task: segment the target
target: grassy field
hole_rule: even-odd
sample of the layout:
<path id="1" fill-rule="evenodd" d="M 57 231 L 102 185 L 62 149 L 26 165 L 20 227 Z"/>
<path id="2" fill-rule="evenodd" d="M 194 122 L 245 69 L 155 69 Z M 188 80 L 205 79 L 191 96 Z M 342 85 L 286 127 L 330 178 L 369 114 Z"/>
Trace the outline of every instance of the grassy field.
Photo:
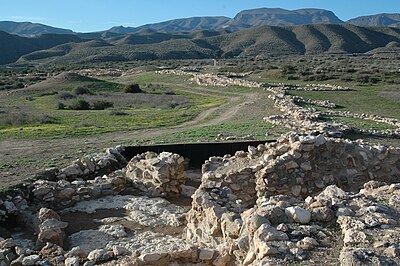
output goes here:
<path id="1" fill-rule="evenodd" d="M 189 90 L 185 92 L 175 91 L 172 85 L 160 87 L 156 90 L 150 90 L 147 86 L 145 93 L 131 94 L 122 92 L 123 84 L 97 80 L 89 83 L 76 81 L 64 83 L 55 79 L 50 83 L 42 84 L 41 91 L 36 89 L 39 85 L 2 100 L 0 100 L 2 113 L 0 115 L 0 139 L 19 138 L 23 139 L 40 138 L 60 138 L 86 136 L 104 133 L 171 126 L 177 125 L 191 120 L 204 110 L 223 104 L 226 100 L 216 97 L 199 95 Z M 66 106 L 72 105 L 77 100 L 83 100 L 91 104 L 100 101 L 111 103 L 113 107 L 102 110 L 72 110 L 68 108 L 62 109 L 57 108 L 57 104 L 61 102 Z M 151 75 L 140 76 L 129 81 L 143 85 L 147 82 L 161 82 L 168 83 L 182 81 L 170 75 Z M 77 95 L 72 92 L 78 87 L 88 89 L 90 91 L 82 95 Z M 51 86 L 52 90 L 44 93 L 42 88 Z"/>
<path id="2" fill-rule="evenodd" d="M 269 93 L 261 89 L 236 86 L 221 87 L 215 86 L 199 86 L 190 82 L 190 76 L 162 75 L 137 69 L 119 77 L 86 78 L 79 76 L 62 75 L 41 80 L 26 88 L 10 91 L 6 90 L 0 91 L 0 186 L 9 186 L 29 177 L 38 170 L 52 166 L 63 167 L 74 159 L 117 145 L 147 145 L 165 143 L 207 142 L 248 139 L 267 140 L 276 138 L 289 130 L 263 122 L 263 117 L 280 114 L 272 100 L 268 98 Z M 348 110 L 353 112 L 373 114 L 400 119 L 400 105 L 397 85 L 383 82 L 378 85 L 360 85 L 355 82 L 347 82 L 336 79 L 322 82 L 352 87 L 353 91 L 339 92 L 322 92 L 291 91 L 290 94 L 302 96 L 309 99 L 330 100 L 339 106 L 336 110 Z M 264 75 L 255 71 L 248 79 L 264 82 L 319 83 L 319 81 L 289 80 L 287 75 L 282 75 L 282 67 L 278 68 L 273 67 Z M 388 129 L 393 127 L 384 124 L 361 120 L 337 117 L 327 117 L 328 120 L 339 121 L 360 128 Z M 128 94 L 123 92 L 125 86 L 137 82 L 144 93 Z M 400 145 L 398 140 L 363 137 L 374 142 Z M 77 110 L 72 108 L 80 99 L 88 103 L 88 110 Z M 205 72 L 219 73 L 221 68 L 209 66 Z M 326 108 L 303 104 L 306 107 L 312 107 L 322 110 Z M 95 108 L 98 102 L 103 103 L 103 108 Z M 60 102 L 65 106 L 60 108 Z M 274 59 L 275 63 L 280 59 Z"/>
<path id="3" fill-rule="evenodd" d="M 158 137 L 152 140 L 157 143 L 189 143 L 198 142 L 219 141 L 228 140 L 226 141 L 242 140 L 240 139 L 249 140 L 254 139 L 259 140 L 276 139 L 281 133 L 286 132 L 286 130 L 262 121 L 263 120 L 250 120 L 246 122 L 239 121 L 235 122 L 228 122 L 217 125 L 200 127 L 186 130 L 173 134 Z M 271 134 L 266 135 L 267 131 Z"/>
<path id="4" fill-rule="evenodd" d="M 351 86 L 352 91 L 343 91 L 339 92 L 331 91 L 290 91 L 291 95 L 301 96 L 309 99 L 320 100 L 328 100 L 340 106 L 339 110 L 345 110 L 357 113 L 364 113 L 377 115 L 400 119 L 400 101 L 396 99 L 382 96 L 382 92 L 386 90 L 391 90 L 392 86 L 388 85 L 384 86 L 355 86 Z"/>

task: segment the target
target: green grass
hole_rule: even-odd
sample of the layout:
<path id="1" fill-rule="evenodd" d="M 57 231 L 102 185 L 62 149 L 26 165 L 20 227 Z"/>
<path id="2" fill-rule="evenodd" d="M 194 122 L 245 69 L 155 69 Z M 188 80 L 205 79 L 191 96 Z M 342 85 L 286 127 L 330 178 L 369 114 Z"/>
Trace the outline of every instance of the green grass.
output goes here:
<path id="1" fill-rule="evenodd" d="M 149 128 L 158 128 L 177 125 L 191 120 L 201 112 L 209 108 L 223 104 L 227 100 L 222 98 L 197 94 L 190 91 L 173 91 L 178 96 L 183 96 L 187 98 L 188 104 L 176 107 L 171 101 L 171 107 L 164 107 L 156 106 L 159 102 L 151 102 L 154 97 L 148 97 L 150 102 L 146 104 L 128 106 L 115 102 L 114 107 L 123 111 L 125 115 L 113 115 L 111 109 L 101 110 L 58 110 L 56 106 L 59 101 L 57 94 L 51 93 L 47 90 L 34 91 L 34 93 L 28 92 L 22 95 L 7 99 L 5 103 L 11 106 L 16 113 L 21 112 L 28 113 L 30 119 L 25 119 L 22 123 L 13 125 L 7 124 L 0 125 L 0 140 L 10 139 L 55 138 L 76 137 L 93 135 L 110 132 L 119 132 Z M 100 93 L 107 92 L 107 100 L 113 102 L 113 94 L 116 101 L 117 94 L 114 92 L 120 92 L 123 86 L 121 84 L 102 81 L 98 81 L 89 86 L 91 92 L 96 93 Z M 136 81 L 161 81 L 178 82 L 173 75 L 144 74 L 138 77 Z M 167 95 L 164 96 L 160 95 L 154 101 L 161 97 L 164 101 L 168 101 L 171 96 Z M 44 115 L 51 117 L 48 122 L 39 120 Z M 60 89 L 56 86 L 58 92 L 63 91 L 69 91 L 71 88 Z M 175 84 L 169 84 L 167 89 L 169 90 Z M 143 97 L 151 96 L 151 94 L 144 94 Z M 129 95 L 129 97 L 135 97 L 135 95 Z M 7 111 L 11 113 L 11 108 Z M 82 98 L 87 96 L 78 96 Z"/>
<path id="2" fill-rule="evenodd" d="M 129 115 L 119 116 L 111 115 L 111 110 L 86 110 L 82 111 L 68 110 L 53 110 L 51 114 L 57 122 L 52 124 L 36 124 L 21 126 L 8 126 L 0 128 L 0 139 L 17 138 L 57 138 L 85 136 L 110 132 L 123 131 L 170 126 L 176 125 L 191 120 L 202 111 L 210 107 L 218 105 L 221 103 L 220 99 L 210 98 L 202 104 L 184 108 L 173 108 L 169 109 L 151 108 L 144 108 L 136 110 L 130 109 L 126 109 L 123 111 Z M 52 105 L 48 103 L 41 106 L 44 110 Z"/>
<path id="3" fill-rule="evenodd" d="M 180 76 L 172 74 L 157 74 L 153 72 L 151 73 L 140 74 L 139 76 L 136 76 L 132 79 L 137 83 L 141 84 L 152 83 L 172 83 L 181 84 L 186 82 L 190 77 L 191 79 L 191 75 Z"/>
<path id="4" fill-rule="evenodd" d="M 290 91 L 290 94 L 304 97 L 309 99 L 320 100 L 328 100 L 344 108 L 340 109 L 357 113 L 365 113 L 400 119 L 400 101 L 384 98 L 378 94 L 383 90 L 381 86 L 360 86 L 353 88 L 356 90 L 350 91 L 342 91 L 338 92 L 334 91 Z"/>
<path id="5" fill-rule="evenodd" d="M 366 120 L 358 118 L 354 118 L 335 116 L 327 116 L 325 115 L 320 117 L 322 121 L 332 121 L 342 123 L 350 126 L 356 128 L 366 130 L 370 129 L 377 130 L 396 129 L 397 127 L 384 123 L 371 121 L 372 120 Z"/>
<path id="6" fill-rule="evenodd" d="M 186 130 L 173 134 L 161 136 L 151 140 L 153 143 L 181 143 L 204 142 L 217 141 L 218 140 L 220 133 L 224 139 L 229 136 L 232 136 L 238 139 L 250 135 L 252 139 L 263 140 L 274 138 L 284 132 L 284 130 L 271 124 L 264 122 L 261 120 L 251 120 L 244 122 L 225 122 L 217 125 L 207 126 Z M 272 133 L 266 138 L 266 132 Z"/>

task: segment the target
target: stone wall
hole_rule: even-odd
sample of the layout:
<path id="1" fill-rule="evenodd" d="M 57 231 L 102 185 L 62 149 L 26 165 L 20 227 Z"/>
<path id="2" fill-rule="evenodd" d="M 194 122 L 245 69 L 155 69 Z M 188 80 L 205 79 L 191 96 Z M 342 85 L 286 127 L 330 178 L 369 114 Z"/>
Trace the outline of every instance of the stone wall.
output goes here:
<path id="1" fill-rule="evenodd" d="M 331 245 L 339 245 L 334 229 L 325 229 L 321 226 L 338 223 L 342 228 L 347 228 L 343 219 L 370 204 L 376 204 L 368 202 L 369 196 L 364 197 L 361 201 L 356 198 L 357 192 L 371 184 L 377 186 L 399 182 L 400 170 L 400 148 L 368 145 L 341 139 L 326 138 L 322 135 L 313 136 L 307 135 L 287 134 L 274 143 L 249 148 L 247 152 L 237 152 L 234 156 L 212 157 L 203 166 L 202 184 L 194 194 L 192 207 L 187 216 L 186 238 L 212 248 L 229 250 L 230 259 L 241 265 L 258 265 L 262 262 L 268 262 L 274 265 L 290 261 L 305 260 L 314 255 L 314 250 Z M 385 216 L 375 213 L 373 218 L 367 217 L 363 224 L 370 223 L 374 226 L 397 227 L 398 223 L 393 220 L 397 213 L 391 212 Z M 353 243 L 365 242 L 368 237 L 359 232 L 347 231 L 343 229 L 343 238 L 346 244 L 342 252 L 351 252 L 349 248 Z M 399 200 L 397 195 L 388 194 L 389 201 L 398 204 Z M 375 258 L 390 260 L 385 254 L 375 253 Z M 392 191 L 399 192 L 396 185 Z M 364 211 L 359 215 L 366 215 Z"/>
<path id="2" fill-rule="evenodd" d="M 114 171 L 126 167 L 127 161 L 121 153 L 125 150 L 121 145 L 116 147 L 107 149 L 105 153 L 99 153 L 81 158 L 77 160 L 71 165 L 61 169 L 57 168 L 47 169 L 36 174 L 33 180 L 21 184 L 14 188 L 10 188 L 9 192 L 0 199 L 0 221 L 5 221 L 7 217 L 22 214 L 21 217 L 26 217 L 32 211 L 27 207 L 28 203 L 37 205 L 37 208 L 44 207 L 59 209 L 74 205 L 78 202 L 84 200 L 117 193 L 125 189 L 128 183 L 123 172 Z"/>
<path id="3" fill-rule="evenodd" d="M 267 117 L 263 119 L 273 124 L 277 124 L 299 132 L 306 133 L 312 131 L 318 131 L 323 132 L 329 136 L 341 136 L 346 133 L 359 134 L 363 134 L 382 137 L 389 137 L 400 138 L 400 120 L 374 115 L 353 113 L 346 111 L 329 110 L 325 111 L 318 111 L 314 108 L 307 108 L 299 106 L 298 103 L 302 103 L 329 108 L 338 108 L 335 103 L 328 101 L 306 99 L 304 97 L 288 95 L 287 91 L 293 90 L 308 91 L 347 91 L 351 90 L 350 88 L 328 84 L 309 84 L 305 85 L 297 84 L 275 83 L 260 83 L 239 78 L 228 77 L 224 75 L 204 74 L 200 74 L 192 72 L 186 72 L 179 70 L 168 70 L 157 72 L 164 74 L 186 75 L 190 74 L 193 75 L 192 81 L 201 86 L 240 86 L 257 88 L 261 88 L 272 93 L 269 97 L 273 99 L 277 108 L 284 113 L 283 115 Z M 382 130 L 370 129 L 362 129 L 349 126 L 343 123 L 327 121 L 324 121 L 323 116 L 333 116 L 355 118 L 386 124 L 395 128 Z"/>
<path id="4" fill-rule="evenodd" d="M 234 157 L 212 158 L 203 165 L 203 173 L 202 184 L 195 194 L 192 209 L 189 213 L 188 237 L 196 238 L 216 244 L 221 243 L 227 240 L 225 236 L 234 234 L 224 233 L 222 229 L 223 220 L 230 216 L 230 222 L 234 222 L 234 217 L 251 207 L 258 198 L 280 195 L 286 195 L 296 198 L 304 198 L 318 193 L 328 186 L 334 184 L 347 190 L 355 191 L 363 187 L 364 183 L 370 180 L 377 180 L 392 183 L 396 182 L 400 173 L 400 148 L 364 145 L 349 141 L 326 138 L 322 135 L 314 136 L 304 136 L 292 134 L 281 138 L 278 142 L 260 146 L 256 148 L 250 147 L 248 152 L 238 152 Z M 257 195 L 253 192 L 257 190 Z M 201 238 L 205 234 L 205 239 Z"/>
<path id="5" fill-rule="evenodd" d="M 126 177 L 132 181 L 134 186 L 135 187 L 153 196 L 180 194 L 182 185 L 186 182 L 184 158 L 180 155 L 167 152 L 163 152 L 159 154 L 152 152 L 148 152 L 143 154 L 133 157 L 127 165 L 126 170 Z"/>
<path id="6" fill-rule="evenodd" d="M 355 191 L 361 189 L 363 184 L 371 180 L 375 180 L 393 183 L 397 181 L 400 174 L 400 148 L 366 145 L 344 140 L 326 139 L 323 135 L 313 136 L 300 136 L 292 134 L 285 138 L 281 138 L 275 143 L 269 144 L 264 155 L 266 166 L 256 173 L 257 179 L 257 190 L 259 196 L 271 196 L 279 194 L 305 198 L 318 192 L 329 185 L 336 185 L 348 191 Z"/>

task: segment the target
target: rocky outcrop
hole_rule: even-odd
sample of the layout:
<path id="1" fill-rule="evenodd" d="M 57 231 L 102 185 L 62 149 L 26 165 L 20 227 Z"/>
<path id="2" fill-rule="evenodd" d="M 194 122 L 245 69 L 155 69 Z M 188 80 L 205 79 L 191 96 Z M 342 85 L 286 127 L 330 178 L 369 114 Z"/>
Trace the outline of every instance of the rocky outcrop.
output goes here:
<path id="1" fill-rule="evenodd" d="M 143 154 L 133 157 L 127 165 L 126 168 L 126 177 L 130 179 L 135 187 L 153 196 L 168 195 L 179 195 L 181 192 L 181 186 L 186 182 L 184 158 L 180 155 L 167 152 L 163 152 L 159 154 L 148 152 Z"/>

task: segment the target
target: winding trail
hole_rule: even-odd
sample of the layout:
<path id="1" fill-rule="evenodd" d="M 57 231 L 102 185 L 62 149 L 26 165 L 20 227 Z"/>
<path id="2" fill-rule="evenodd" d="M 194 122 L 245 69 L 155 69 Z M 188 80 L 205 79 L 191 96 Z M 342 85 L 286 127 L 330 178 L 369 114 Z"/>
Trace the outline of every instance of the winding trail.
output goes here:
<path id="1" fill-rule="evenodd" d="M 19 183 L 21 180 L 30 178 L 36 172 L 52 164 L 60 167 L 69 164 L 73 158 L 78 158 L 85 154 L 98 152 L 105 148 L 114 146 L 120 144 L 128 144 L 136 141 L 147 140 L 164 135 L 173 134 L 184 130 L 206 126 L 216 125 L 231 119 L 239 112 L 259 99 L 262 92 L 224 92 L 202 87 L 197 87 L 191 88 L 182 85 L 178 86 L 175 85 L 176 89 L 200 95 L 224 98 L 228 101 L 219 106 L 209 108 L 203 111 L 194 119 L 175 126 L 159 128 L 153 128 L 122 132 L 105 133 L 100 136 L 98 135 L 76 138 L 50 139 L 22 140 L 12 140 L 0 141 L 0 163 L 4 165 L 12 165 L 12 167 L 0 169 L 0 177 L 1 183 L 0 187 Z"/>

